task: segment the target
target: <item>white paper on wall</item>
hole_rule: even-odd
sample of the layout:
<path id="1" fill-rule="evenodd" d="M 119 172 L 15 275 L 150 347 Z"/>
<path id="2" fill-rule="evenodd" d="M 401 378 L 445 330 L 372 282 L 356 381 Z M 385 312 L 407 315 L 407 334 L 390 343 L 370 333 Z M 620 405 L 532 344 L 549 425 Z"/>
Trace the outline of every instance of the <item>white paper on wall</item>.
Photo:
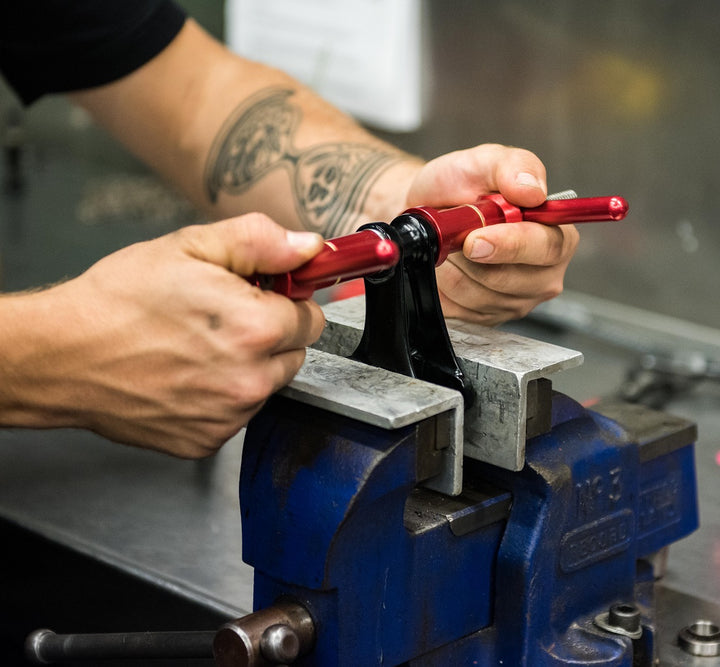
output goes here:
<path id="1" fill-rule="evenodd" d="M 366 123 L 390 131 L 413 131 L 421 125 L 421 0 L 228 0 L 226 4 L 226 37 L 229 47 L 241 55 L 281 69 L 313 88 L 322 97 Z"/>

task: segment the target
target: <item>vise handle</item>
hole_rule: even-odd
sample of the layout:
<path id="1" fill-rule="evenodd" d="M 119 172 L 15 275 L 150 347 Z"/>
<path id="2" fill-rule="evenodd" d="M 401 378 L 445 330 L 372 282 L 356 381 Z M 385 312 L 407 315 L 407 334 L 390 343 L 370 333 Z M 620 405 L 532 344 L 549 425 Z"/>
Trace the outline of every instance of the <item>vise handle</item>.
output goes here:
<path id="1" fill-rule="evenodd" d="M 179 659 L 213 659 L 218 667 L 271 667 L 275 665 L 288 665 L 311 650 L 315 641 L 315 627 L 313 618 L 304 606 L 288 599 L 281 599 L 271 606 L 227 623 L 216 631 L 189 631 L 106 633 L 60 635 L 48 629 L 40 629 L 33 632 L 25 639 L 25 656 L 30 663 L 43 665 L 71 660 L 97 660 L 120 659 L 130 660 Z"/>
<path id="2" fill-rule="evenodd" d="M 539 206 L 529 208 L 514 206 L 498 193 L 480 197 L 475 203 L 440 210 L 424 206 L 409 209 L 402 214 L 422 219 L 433 228 L 437 237 L 435 264 L 440 265 L 450 253 L 461 250 L 465 239 L 471 231 L 486 226 L 524 221 L 550 225 L 623 220 L 629 208 L 627 201 L 619 196 L 594 197 L 548 200 Z M 396 243 L 371 229 L 363 229 L 352 234 L 327 240 L 324 247 L 315 257 L 294 271 L 272 275 L 255 275 L 250 279 L 257 287 L 274 291 L 294 299 L 310 298 L 315 290 L 348 280 L 381 272 L 393 268 L 401 259 L 401 250 Z"/>

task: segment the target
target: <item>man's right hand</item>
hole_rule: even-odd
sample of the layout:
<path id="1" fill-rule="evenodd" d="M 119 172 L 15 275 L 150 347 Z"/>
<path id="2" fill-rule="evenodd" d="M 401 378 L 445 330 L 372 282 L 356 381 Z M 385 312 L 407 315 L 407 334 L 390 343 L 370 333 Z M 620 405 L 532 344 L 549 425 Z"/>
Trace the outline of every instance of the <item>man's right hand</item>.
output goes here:
<path id="1" fill-rule="evenodd" d="M 325 324 L 321 309 L 311 301 L 296 302 L 250 285 L 242 276 L 289 271 L 301 265 L 322 248 L 322 238 L 317 234 L 289 232 L 258 213 L 208 225 L 188 227 L 158 239 L 129 246 L 99 261 L 81 276 L 41 292 L 6 296 L 0 300 L 0 329 L 13 335 L 13 356 L 0 361 L 0 367 L 10 380 L 0 392 L 0 425 L 40 427 L 69 426 L 87 428 L 114 440 L 194 459 L 211 454 L 246 424 L 272 393 L 289 382 L 304 362 L 304 348 L 318 338 Z"/>

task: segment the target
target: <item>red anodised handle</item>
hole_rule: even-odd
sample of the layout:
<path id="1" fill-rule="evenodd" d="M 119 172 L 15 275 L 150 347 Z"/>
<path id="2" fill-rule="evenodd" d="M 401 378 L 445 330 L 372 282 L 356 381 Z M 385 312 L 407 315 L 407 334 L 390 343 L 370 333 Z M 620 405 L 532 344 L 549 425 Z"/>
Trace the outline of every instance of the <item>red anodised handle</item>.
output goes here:
<path id="1" fill-rule="evenodd" d="M 471 231 L 486 226 L 524 221 L 536 222 L 549 225 L 623 220 L 630 206 L 625 199 L 617 196 L 548 200 L 538 207 L 526 208 L 514 206 L 499 194 L 481 196 L 475 203 L 441 210 L 425 207 L 409 209 L 406 213 L 422 217 L 432 225 L 438 237 L 439 250 L 436 265 L 440 265 L 450 253 L 461 250 L 465 239 Z"/>
<path id="2" fill-rule="evenodd" d="M 548 200 L 538 207 L 523 208 L 512 205 L 499 194 L 481 196 L 475 203 L 440 210 L 429 207 L 419 207 L 408 209 L 405 214 L 421 217 L 433 227 L 438 239 L 438 255 L 435 265 L 440 265 L 450 253 L 461 250 L 468 234 L 478 228 L 497 224 L 527 221 L 550 225 L 623 220 L 629 207 L 625 199 L 617 196 Z M 310 298 L 315 290 L 354 278 L 373 274 L 392 267 L 399 261 L 400 251 L 394 242 L 384 238 L 370 229 L 325 241 L 325 246 L 315 257 L 293 272 L 269 276 L 255 276 L 250 281 L 264 289 L 269 289 L 294 299 Z"/>
<path id="3" fill-rule="evenodd" d="M 267 276 L 255 276 L 252 280 L 257 286 L 274 291 L 294 299 L 310 298 L 315 290 L 344 281 L 378 272 L 392 267 L 399 261 L 400 251 L 396 244 L 371 230 L 364 230 L 355 233 L 325 241 L 324 246 L 318 254 L 302 266 L 292 272 Z"/>

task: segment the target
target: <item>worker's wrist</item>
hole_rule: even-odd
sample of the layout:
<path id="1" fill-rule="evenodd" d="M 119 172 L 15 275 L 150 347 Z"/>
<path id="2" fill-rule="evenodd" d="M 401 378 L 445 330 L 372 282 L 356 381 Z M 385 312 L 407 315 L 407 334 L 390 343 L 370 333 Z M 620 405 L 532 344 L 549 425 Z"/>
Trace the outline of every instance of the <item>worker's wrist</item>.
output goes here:
<path id="1" fill-rule="evenodd" d="M 379 213 L 376 219 L 390 221 L 408 208 L 407 199 L 409 188 L 415 177 L 425 164 L 420 158 L 407 154 L 402 154 L 397 161 L 378 177 L 376 192 L 370 202 L 371 206 L 376 206 Z"/>
<path id="2" fill-rule="evenodd" d="M 362 203 L 362 209 L 347 216 L 347 223 L 337 235 L 352 233 L 362 224 L 370 222 L 390 222 L 408 208 L 407 203 L 407 196 L 409 185 L 424 164 L 419 158 L 403 153 L 389 154 L 386 161 L 378 171 L 365 199 Z"/>
<path id="3" fill-rule="evenodd" d="M 11 294 L 0 297 L 0 336 L 3 342 L 0 352 L 0 426 L 43 428 L 74 426 L 77 418 L 75 411 L 82 398 L 74 396 L 68 387 L 71 380 L 63 370 L 68 349 L 64 342 L 67 336 L 66 317 L 71 314 L 63 307 L 63 300 L 54 298 L 56 288 L 42 291 Z"/>

